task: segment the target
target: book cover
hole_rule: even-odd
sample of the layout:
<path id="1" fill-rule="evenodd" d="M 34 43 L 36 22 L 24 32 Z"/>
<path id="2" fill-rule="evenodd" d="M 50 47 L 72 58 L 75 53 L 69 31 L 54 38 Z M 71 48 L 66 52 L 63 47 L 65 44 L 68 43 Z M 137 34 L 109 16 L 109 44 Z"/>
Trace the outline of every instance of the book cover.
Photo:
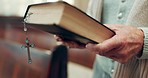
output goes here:
<path id="1" fill-rule="evenodd" d="M 31 27 L 33 27 L 50 33 L 62 36 L 63 38 L 76 41 L 81 43 L 86 44 L 90 42 L 97 43 L 99 43 L 103 41 L 112 37 L 115 33 L 110 29 L 105 26 L 91 17 L 89 16 L 85 13 L 79 9 L 65 2 L 61 1 L 57 2 L 52 2 L 36 4 L 29 5 L 26 11 L 24 18 L 25 22 Z"/>

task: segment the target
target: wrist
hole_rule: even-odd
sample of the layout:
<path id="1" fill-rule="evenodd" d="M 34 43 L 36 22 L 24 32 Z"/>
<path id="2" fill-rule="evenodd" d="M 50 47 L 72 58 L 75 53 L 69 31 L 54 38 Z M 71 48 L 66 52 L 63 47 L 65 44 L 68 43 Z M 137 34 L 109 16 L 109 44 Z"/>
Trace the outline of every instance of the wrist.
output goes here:
<path id="1" fill-rule="evenodd" d="M 136 55 L 139 59 L 142 55 L 143 53 L 144 40 L 144 33 L 142 29 L 139 29 L 142 37 L 143 37 L 142 46 L 140 50 Z"/>
<path id="2" fill-rule="evenodd" d="M 139 59 L 143 54 L 144 42 L 144 37 L 145 39 L 144 32 L 141 28 L 139 28 L 141 35 L 143 38 L 142 42 L 142 46 L 140 50 L 136 55 Z"/>

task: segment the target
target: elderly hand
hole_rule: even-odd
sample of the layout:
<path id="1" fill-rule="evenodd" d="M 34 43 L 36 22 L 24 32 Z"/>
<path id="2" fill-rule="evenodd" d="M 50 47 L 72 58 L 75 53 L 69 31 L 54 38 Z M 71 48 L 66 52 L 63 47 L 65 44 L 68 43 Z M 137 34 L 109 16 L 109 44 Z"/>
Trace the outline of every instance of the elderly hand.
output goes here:
<path id="1" fill-rule="evenodd" d="M 80 43 L 75 41 L 69 40 L 57 35 L 54 35 L 55 39 L 59 42 L 60 42 L 64 45 L 68 46 L 70 48 L 85 48 L 85 44 Z"/>
<path id="2" fill-rule="evenodd" d="M 97 44 L 87 44 L 86 47 L 89 51 L 92 51 L 98 54 L 112 59 L 121 63 L 125 63 L 132 57 L 137 54 L 141 53 L 142 48 L 144 41 L 144 35 L 142 31 L 141 30 L 131 26 L 115 25 L 105 25 L 107 26 L 113 30 L 114 32 L 115 30 L 116 35 L 115 35 L 111 38 L 107 40 L 104 41 L 104 42 Z"/>

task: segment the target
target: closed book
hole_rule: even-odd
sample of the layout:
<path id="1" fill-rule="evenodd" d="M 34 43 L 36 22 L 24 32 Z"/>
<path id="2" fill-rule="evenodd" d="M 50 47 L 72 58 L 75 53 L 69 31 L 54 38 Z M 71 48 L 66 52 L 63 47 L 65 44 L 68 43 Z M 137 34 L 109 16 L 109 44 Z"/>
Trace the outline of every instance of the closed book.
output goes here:
<path id="1" fill-rule="evenodd" d="M 103 41 L 112 37 L 115 33 L 110 29 L 96 20 L 91 17 L 84 12 L 74 6 L 67 3 L 63 1 L 60 1 L 56 2 L 50 2 L 35 4 L 29 5 L 24 16 L 24 20 L 28 26 L 36 28 L 53 34 L 59 35 L 64 38 L 69 40 L 73 40 L 81 43 L 86 44 L 90 42 L 97 43 L 103 42 Z"/>

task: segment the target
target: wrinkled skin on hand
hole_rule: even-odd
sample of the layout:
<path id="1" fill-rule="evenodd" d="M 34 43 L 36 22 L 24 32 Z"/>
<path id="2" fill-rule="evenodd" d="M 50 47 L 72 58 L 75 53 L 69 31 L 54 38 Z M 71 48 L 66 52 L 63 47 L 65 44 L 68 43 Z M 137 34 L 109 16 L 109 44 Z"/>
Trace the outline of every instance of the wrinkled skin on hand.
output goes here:
<path id="1" fill-rule="evenodd" d="M 102 56 L 104 56 L 112 59 L 121 63 L 125 63 L 132 57 L 136 55 L 141 53 L 144 41 L 144 35 L 142 31 L 142 30 L 136 28 L 131 26 L 115 25 L 105 25 L 108 27 L 113 30 L 116 34 L 117 35 L 115 35 L 111 38 L 106 40 L 101 43 L 97 44 L 87 44 L 86 47 L 89 51 L 94 52 Z"/>
<path id="2" fill-rule="evenodd" d="M 63 37 L 56 35 L 54 35 L 54 38 L 59 42 L 60 42 L 65 45 L 69 47 L 70 48 L 78 48 L 82 49 L 85 48 L 85 44 L 84 44 L 77 42 L 66 39 L 63 38 Z"/>

